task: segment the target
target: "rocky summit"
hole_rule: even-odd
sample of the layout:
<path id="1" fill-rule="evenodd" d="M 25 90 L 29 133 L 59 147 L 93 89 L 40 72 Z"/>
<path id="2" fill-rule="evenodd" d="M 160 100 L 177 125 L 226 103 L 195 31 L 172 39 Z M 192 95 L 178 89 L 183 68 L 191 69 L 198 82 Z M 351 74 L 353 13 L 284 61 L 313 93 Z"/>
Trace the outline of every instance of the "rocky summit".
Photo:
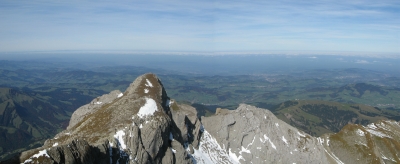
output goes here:
<path id="1" fill-rule="evenodd" d="M 191 163 L 195 164 L 214 163 L 314 163 L 400 163 L 400 159 L 398 155 L 400 151 L 400 127 L 399 122 L 391 121 L 382 121 L 365 126 L 352 124 L 346 126 L 337 134 L 325 134 L 320 137 L 313 137 L 295 128 L 280 120 L 268 110 L 242 104 L 235 110 L 218 109 L 214 116 L 198 118 L 196 109 L 188 105 L 180 104 L 169 98 L 160 80 L 153 74 L 146 74 L 139 77 L 127 88 L 125 92 L 115 91 L 97 98 L 88 104 L 81 107 L 74 112 L 67 129 L 59 133 L 53 138 L 46 141 L 42 147 L 23 152 L 18 156 L 2 163 L 94 163 L 98 164 L 137 163 Z"/>

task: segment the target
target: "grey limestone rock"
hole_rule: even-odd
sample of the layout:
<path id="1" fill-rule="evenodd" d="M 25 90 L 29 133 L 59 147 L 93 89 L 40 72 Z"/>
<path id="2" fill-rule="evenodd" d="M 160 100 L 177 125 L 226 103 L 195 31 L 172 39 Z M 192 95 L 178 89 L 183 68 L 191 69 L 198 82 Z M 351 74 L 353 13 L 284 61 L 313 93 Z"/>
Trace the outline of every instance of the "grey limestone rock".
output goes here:
<path id="1" fill-rule="evenodd" d="M 123 95 L 119 90 L 115 90 L 107 94 L 106 94 L 96 98 L 89 103 L 79 108 L 72 114 L 69 125 L 67 128 L 68 129 L 72 128 L 73 127 L 88 115 L 94 112 L 99 109 L 105 104 L 107 104 L 113 101 L 117 98 L 122 96 Z"/>
<path id="2" fill-rule="evenodd" d="M 236 110 L 220 112 L 214 116 L 208 117 L 203 117 L 202 121 L 207 132 L 211 134 L 219 144 L 229 155 L 232 159 L 233 163 L 237 162 L 244 163 L 329 163 L 323 146 L 319 144 L 317 140 L 309 135 L 292 127 L 274 116 L 270 111 L 245 104 L 241 104 Z"/>
<path id="3" fill-rule="evenodd" d="M 195 147 L 198 147 L 198 142 L 201 136 L 200 133 L 200 129 L 201 123 L 197 116 L 197 112 L 195 108 L 191 106 L 183 104 L 179 104 L 175 103 L 172 100 L 171 107 L 172 105 L 171 110 L 172 117 L 174 122 L 177 127 L 176 130 L 180 130 L 177 132 L 172 133 L 179 136 L 177 138 L 181 143 L 185 144 L 189 145 L 189 144 Z"/>
<path id="4" fill-rule="evenodd" d="M 179 105 L 170 101 L 164 89 L 160 80 L 153 74 L 146 74 L 137 78 L 127 89 L 124 93 L 118 91 L 114 91 L 110 93 L 94 99 L 91 103 L 80 108 L 73 114 L 68 128 L 58 134 L 52 139 L 47 140 L 43 146 L 37 149 L 25 152 L 19 158 L 20 163 L 33 163 L 46 161 L 46 163 L 157 163 L 194 163 L 190 156 L 186 151 L 188 139 L 181 136 L 187 136 L 189 132 L 182 133 L 173 118 L 182 119 L 192 120 L 195 125 L 197 118 L 195 108 L 182 107 L 182 109 L 171 113 L 170 105 Z M 180 123 L 180 128 L 185 128 Z"/>

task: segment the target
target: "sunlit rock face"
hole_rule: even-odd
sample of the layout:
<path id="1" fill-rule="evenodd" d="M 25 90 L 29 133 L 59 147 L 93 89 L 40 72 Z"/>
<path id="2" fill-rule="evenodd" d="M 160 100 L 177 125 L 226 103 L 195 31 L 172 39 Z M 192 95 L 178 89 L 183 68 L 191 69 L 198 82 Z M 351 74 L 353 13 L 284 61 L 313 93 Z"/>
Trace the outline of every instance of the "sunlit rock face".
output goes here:
<path id="1" fill-rule="evenodd" d="M 232 160 L 232 163 L 322 163 L 327 163 L 328 159 L 324 147 L 319 143 L 317 139 L 303 132 L 298 130 L 275 117 L 270 111 L 245 104 L 241 104 L 236 110 L 221 112 L 213 116 L 201 118 L 206 130 L 229 156 Z"/>

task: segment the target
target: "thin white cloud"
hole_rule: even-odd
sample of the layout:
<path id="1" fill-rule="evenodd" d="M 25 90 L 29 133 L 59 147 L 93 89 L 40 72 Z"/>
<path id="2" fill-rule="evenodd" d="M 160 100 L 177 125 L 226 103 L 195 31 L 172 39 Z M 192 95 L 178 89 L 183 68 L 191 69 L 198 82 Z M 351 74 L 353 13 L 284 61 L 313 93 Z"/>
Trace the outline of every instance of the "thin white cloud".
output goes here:
<path id="1" fill-rule="evenodd" d="M 365 60 L 358 60 L 354 63 L 363 64 L 368 64 L 371 63 Z"/>
<path id="2" fill-rule="evenodd" d="M 281 1 L 217 1 L 213 0 L 199 1 L 183 1 L 179 0 L 163 1 L 91 1 L 26 1 L 5 1 L 0 11 L 0 51 L 73 49 L 127 49 L 136 50 L 144 47 L 148 48 L 183 51 L 189 50 L 208 51 L 268 51 L 273 50 L 296 51 L 356 51 L 400 53 L 397 35 L 400 31 L 396 9 L 400 10 L 400 2 L 387 0 L 377 1 L 354 1 L 336 0 L 320 1 L 316 0 L 306 1 L 285 0 Z M 385 10 L 388 6 L 394 10 Z"/>

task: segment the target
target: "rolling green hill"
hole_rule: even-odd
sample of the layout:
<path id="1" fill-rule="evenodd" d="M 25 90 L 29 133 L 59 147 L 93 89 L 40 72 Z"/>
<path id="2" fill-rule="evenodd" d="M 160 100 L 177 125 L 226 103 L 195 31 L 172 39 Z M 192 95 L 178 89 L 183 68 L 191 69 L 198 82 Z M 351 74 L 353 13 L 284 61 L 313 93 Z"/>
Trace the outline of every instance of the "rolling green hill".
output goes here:
<path id="1" fill-rule="evenodd" d="M 52 136 L 67 126 L 71 115 L 74 110 L 92 97 L 86 96 L 73 93 L 73 89 L 69 90 L 58 90 L 43 92 L 34 92 L 8 88 L 0 88 L 0 158 L 5 158 L 17 152 L 41 145 L 44 140 Z"/>
<path id="2" fill-rule="evenodd" d="M 287 101 L 279 105 L 274 110 L 275 115 L 280 119 L 314 136 L 319 136 L 325 133 L 339 132 L 344 126 L 350 123 L 366 125 L 381 120 L 385 120 L 392 119 L 399 120 L 400 114 L 398 111 L 389 110 L 360 104 L 348 104 L 335 102 L 316 100 L 301 100 L 297 101 Z"/>

